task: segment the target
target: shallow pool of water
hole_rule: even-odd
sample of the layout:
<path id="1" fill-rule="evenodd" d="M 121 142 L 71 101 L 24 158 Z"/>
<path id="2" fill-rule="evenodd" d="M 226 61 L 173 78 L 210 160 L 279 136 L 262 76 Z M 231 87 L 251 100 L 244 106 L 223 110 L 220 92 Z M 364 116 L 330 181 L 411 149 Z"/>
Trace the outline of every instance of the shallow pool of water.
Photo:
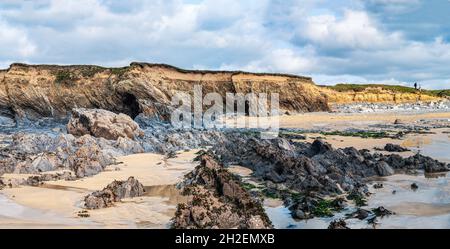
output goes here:
<path id="1" fill-rule="evenodd" d="M 412 140 L 416 140 L 412 144 L 412 146 L 408 146 L 408 148 L 415 152 L 419 152 L 424 155 L 429 156 L 437 160 L 446 161 L 444 162 L 450 163 L 450 134 L 444 133 L 438 133 L 431 135 L 425 135 L 412 138 L 406 140 L 405 143 L 406 144 Z"/>

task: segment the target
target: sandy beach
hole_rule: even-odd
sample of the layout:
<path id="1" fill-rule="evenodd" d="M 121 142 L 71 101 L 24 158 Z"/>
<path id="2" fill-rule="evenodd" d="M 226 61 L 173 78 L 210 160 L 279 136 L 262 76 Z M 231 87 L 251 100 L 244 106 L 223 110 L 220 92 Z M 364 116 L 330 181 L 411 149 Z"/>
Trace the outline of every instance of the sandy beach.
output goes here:
<path id="1" fill-rule="evenodd" d="M 184 175 L 193 169 L 195 165 L 191 160 L 195 157 L 196 149 L 188 152 L 180 152 L 176 158 L 167 159 L 164 155 L 149 153 L 126 156 L 118 158 L 121 164 L 109 166 L 105 171 L 94 176 L 73 181 L 49 181 L 38 187 L 22 186 L 15 188 L 5 188 L 0 193 L 2 202 L 10 204 L 6 206 L 1 204 L 0 227 L 5 228 L 13 228 L 28 227 L 33 224 L 37 227 L 42 228 L 48 227 L 53 228 L 59 227 L 68 228 L 90 228 L 94 227 L 111 228 L 165 228 L 174 214 L 176 203 L 182 199 L 173 186 L 182 180 Z M 130 176 L 135 176 L 145 187 L 147 191 L 144 196 L 130 199 L 124 199 L 112 207 L 98 210 L 89 210 L 90 217 L 84 218 L 78 217 L 77 213 L 83 209 L 82 203 L 84 196 L 94 191 L 102 189 L 114 180 L 125 180 Z M 25 177 L 29 175 L 5 174 L 3 179 Z M 7 213 L 11 206 L 16 206 L 20 209 L 14 213 Z"/>

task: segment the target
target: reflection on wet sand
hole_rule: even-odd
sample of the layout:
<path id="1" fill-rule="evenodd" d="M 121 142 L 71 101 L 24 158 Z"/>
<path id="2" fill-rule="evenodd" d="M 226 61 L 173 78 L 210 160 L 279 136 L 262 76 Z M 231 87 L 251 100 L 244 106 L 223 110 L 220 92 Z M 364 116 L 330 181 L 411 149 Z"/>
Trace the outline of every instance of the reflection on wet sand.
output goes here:
<path id="1" fill-rule="evenodd" d="M 174 185 L 158 185 L 154 186 L 144 186 L 145 192 L 144 196 L 153 197 L 158 197 L 167 198 L 166 204 L 175 205 L 179 203 L 183 203 L 188 201 L 187 197 L 182 195 L 180 189 L 179 189 Z"/>

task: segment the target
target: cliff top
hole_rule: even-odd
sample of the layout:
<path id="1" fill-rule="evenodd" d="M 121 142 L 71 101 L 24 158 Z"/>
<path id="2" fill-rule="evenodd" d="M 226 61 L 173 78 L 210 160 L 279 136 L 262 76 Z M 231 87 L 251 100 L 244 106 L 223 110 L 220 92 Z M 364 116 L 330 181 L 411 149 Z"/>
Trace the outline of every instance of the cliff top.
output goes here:
<path id="1" fill-rule="evenodd" d="M 216 70 L 193 70 L 183 69 L 173 66 L 166 64 L 153 63 L 141 62 L 132 62 L 129 66 L 119 67 L 106 67 L 95 65 L 66 65 L 44 64 L 35 64 L 15 63 L 11 64 L 8 69 L 0 69 L 0 71 L 6 72 L 14 68 L 31 68 L 48 70 L 69 69 L 78 69 L 95 68 L 101 70 L 126 70 L 137 67 L 142 68 L 148 67 L 151 68 L 161 68 L 176 71 L 182 73 L 209 74 L 230 74 L 234 75 L 241 74 L 245 75 L 268 76 L 279 76 L 283 77 L 299 79 L 308 81 L 312 81 L 312 77 L 301 76 L 292 74 L 278 73 L 253 72 L 249 72 L 237 70 L 236 71 Z"/>
<path id="2" fill-rule="evenodd" d="M 401 93 L 420 94 L 424 94 L 432 96 L 441 97 L 450 96 L 450 89 L 433 90 L 429 90 L 425 89 L 418 90 L 412 87 L 397 85 L 373 84 L 338 84 L 333 86 L 321 86 L 340 92 L 376 92 L 380 89 L 385 91 L 389 91 L 395 93 Z"/>

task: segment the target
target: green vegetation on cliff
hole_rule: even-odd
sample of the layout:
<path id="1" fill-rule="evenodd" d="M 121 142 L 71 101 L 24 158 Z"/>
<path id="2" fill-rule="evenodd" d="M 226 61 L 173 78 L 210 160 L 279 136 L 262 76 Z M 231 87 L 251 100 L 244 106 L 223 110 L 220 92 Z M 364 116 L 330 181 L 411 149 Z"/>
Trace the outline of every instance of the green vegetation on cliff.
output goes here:
<path id="1" fill-rule="evenodd" d="M 370 90 L 370 88 L 382 88 L 380 89 L 401 93 L 419 93 L 426 94 L 432 96 L 440 96 L 438 97 L 450 96 L 450 89 L 440 90 L 429 90 L 423 89 L 419 91 L 412 87 L 396 85 L 374 84 L 337 84 L 333 86 L 324 86 L 330 89 L 340 92 L 352 91 L 357 92 L 361 92 L 366 90 Z"/>

